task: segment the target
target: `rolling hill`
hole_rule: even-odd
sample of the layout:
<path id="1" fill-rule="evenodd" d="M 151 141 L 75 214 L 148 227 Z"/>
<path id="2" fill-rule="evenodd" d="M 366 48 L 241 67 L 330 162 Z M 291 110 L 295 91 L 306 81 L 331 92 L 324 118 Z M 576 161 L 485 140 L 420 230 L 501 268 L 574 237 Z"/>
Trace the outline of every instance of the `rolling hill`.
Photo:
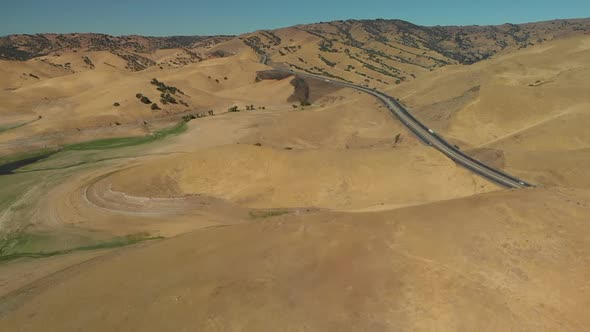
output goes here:
<path id="1" fill-rule="evenodd" d="M 0 177 L 0 331 L 202 330 L 209 331 L 584 331 L 590 323 L 586 310 L 590 297 L 590 223 L 590 137 L 589 133 L 590 19 L 493 26 L 423 27 L 399 20 L 355 20 L 310 24 L 231 37 L 115 37 L 92 34 L 13 36 L 2 39 L 0 70 L 0 157 L 54 147 L 55 154 Z M 373 96 L 323 80 L 314 80 L 281 73 L 259 61 L 262 54 L 270 55 L 273 65 L 363 84 L 395 96 L 431 129 L 471 155 L 539 186 L 508 191 L 468 171 L 420 141 Z"/>

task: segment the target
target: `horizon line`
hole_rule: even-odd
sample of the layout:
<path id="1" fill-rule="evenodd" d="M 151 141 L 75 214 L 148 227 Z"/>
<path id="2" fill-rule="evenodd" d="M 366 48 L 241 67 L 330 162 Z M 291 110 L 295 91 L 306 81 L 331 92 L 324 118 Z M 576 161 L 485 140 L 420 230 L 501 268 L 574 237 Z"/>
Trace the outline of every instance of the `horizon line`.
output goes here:
<path id="1" fill-rule="evenodd" d="M 182 34 L 160 35 L 146 35 L 135 33 L 112 34 L 101 32 L 93 32 L 89 31 L 85 32 L 47 32 L 25 33 L 15 33 L 0 35 L 0 38 L 15 36 L 28 36 L 51 35 L 93 34 L 117 37 L 128 37 L 132 36 L 148 38 L 160 38 L 183 37 L 201 37 L 205 38 L 224 37 L 235 37 L 260 31 L 279 30 L 306 25 L 321 24 L 333 22 L 364 21 L 399 21 L 412 24 L 418 26 L 430 28 L 439 27 L 483 27 L 500 26 L 508 24 L 521 25 L 561 21 L 570 21 L 590 19 L 590 17 L 573 17 L 569 18 L 559 18 L 535 21 L 516 22 L 507 22 L 496 24 L 487 24 L 443 25 L 425 25 L 417 24 L 407 20 L 394 18 L 382 18 L 340 19 L 328 21 L 320 21 L 308 23 L 301 23 L 293 25 L 270 28 L 263 28 L 236 34 L 213 34 L 209 35 L 205 34 Z"/>

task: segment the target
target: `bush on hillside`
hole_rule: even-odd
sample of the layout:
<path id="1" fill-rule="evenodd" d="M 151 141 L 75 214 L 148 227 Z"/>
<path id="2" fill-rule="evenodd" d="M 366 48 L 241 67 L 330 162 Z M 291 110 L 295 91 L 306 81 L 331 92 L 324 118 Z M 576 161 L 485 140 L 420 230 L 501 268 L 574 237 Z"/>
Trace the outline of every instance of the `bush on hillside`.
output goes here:
<path id="1" fill-rule="evenodd" d="M 169 104 L 167 103 L 177 104 L 177 100 L 173 97 L 169 94 L 171 93 L 166 93 L 162 92 L 160 96 L 161 97 L 161 101 L 164 105 Z"/>
<path id="2" fill-rule="evenodd" d="M 196 119 L 196 116 L 192 114 L 188 115 L 186 115 L 182 117 L 183 121 L 188 122 L 193 119 Z"/>

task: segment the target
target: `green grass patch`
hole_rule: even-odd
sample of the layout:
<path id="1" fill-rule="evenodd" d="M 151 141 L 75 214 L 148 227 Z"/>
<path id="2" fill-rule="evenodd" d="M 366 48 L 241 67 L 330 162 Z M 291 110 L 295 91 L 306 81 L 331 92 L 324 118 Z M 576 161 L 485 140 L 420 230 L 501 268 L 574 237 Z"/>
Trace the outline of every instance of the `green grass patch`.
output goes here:
<path id="1" fill-rule="evenodd" d="M 187 121 L 183 120 L 174 126 L 160 130 L 146 136 L 102 139 L 68 145 L 59 148 L 49 149 L 45 149 L 1 157 L 0 158 L 0 174 L 4 174 L 43 170 L 53 170 L 65 168 L 64 166 L 50 167 L 39 169 L 32 165 L 55 154 L 62 152 L 48 160 L 53 160 L 57 157 L 68 152 L 87 151 L 97 151 L 113 149 L 136 146 L 162 140 L 167 137 L 181 134 L 187 130 Z M 72 167 L 77 166 L 91 162 L 113 159 L 115 158 L 104 158 L 97 160 L 90 158 L 91 160 L 81 161 L 66 167 Z"/>
<path id="2" fill-rule="evenodd" d="M 289 211 L 283 210 L 275 210 L 271 211 L 250 211 L 249 214 L 251 218 L 257 219 L 261 219 L 274 217 L 289 214 Z"/>
<path id="3" fill-rule="evenodd" d="M 0 157 L 0 166 L 23 160 L 35 158 L 43 158 L 51 156 L 53 154 L 57 153 L 60 149 L 44 149 L 23 153 Z"/>
<path id="4" fill-rule="evenodd" d="M 38 121 L 40 119 L 36 119 L 28 122 L 12 125 L 10 125 L 0 126 L 0 133 L 10 130 L 22 127 L 31 123 Z"/>
<path id="5" fill-rule="evenodd" d="M 146 136 L 101 139 L 92 141 L 68 145 L 63 148 L 65 150 L 99 150 L 112 149 L 139 145 L 148 143 L 163 139 L 169 136 L 181 134 L 187 130 L 187 121 L 182 121 L 170 128 L 163 129 Z"/>
<path id="6" fill-rule="evenodd" d="M 0 263 L 22 258 L 43 258 L 66 254 L 74 252 L 116 248 L 135 244 L 141 242 L 162 239 L 164 238 L 160 236 L 156 237 L 152 237 L 146 234 L 138 234 L 115 238 L 108 241 L 99 242 L 94 244 L 59 250 L 49 251 L 37 250 L 37 248 L 42 247 L 46 244 L 52 241 L 50 236 L 38 234 L 20 234 L 20 235 L 2 240 L 0 240 Z"/>

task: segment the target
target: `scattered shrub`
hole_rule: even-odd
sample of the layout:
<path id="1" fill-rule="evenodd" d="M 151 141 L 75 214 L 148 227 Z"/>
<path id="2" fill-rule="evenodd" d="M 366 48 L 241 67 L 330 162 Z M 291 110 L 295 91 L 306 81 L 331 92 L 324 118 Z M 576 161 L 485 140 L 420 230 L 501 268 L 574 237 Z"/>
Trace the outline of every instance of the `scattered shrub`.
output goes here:
<path id="1" fill-rule="evenodd" d="M 234 107 L 230 107 L 228 110 L 228 112 L 239 112 L 238 106 L 232 106 Z"/>
<path id="2" fill-rule="evenodd" d="M 90 68 L 94 69 L 95 67 L 95 66 L 91 60 L 91 59 L 86 56 L 83 56 L 82 58 L 85 64 L 89 66 Z"/>
<path id="3" fill-rule="evenodd" d="M 120 105 L 120 103 L 116 102 L 112 105 L 115 107 L 119 107 Z"/>
<path id="4" fill-rule="evenodd" d="M 146 96 L 142 96 L 140 99 L 141 102 L 145 104 L 152 104 L 151 100 L 147 97 Z"/>
<path id="5" fill-rule="evenodd" d="M 181 94 L 184 94 L 181 90 L 173 86 L 169 86 L 164 83 L 159 81 L 155 78 L 154 78 L 149 82 L 153 85 L 157 86 L 157 90 L 163 93 L 167 93 L 176 94 L 177 92 Z"/>
<path id="6" fill-rule="evenodd" d="M 156 103 L 152 103 L 151 108 L 153 110 L 160 110 L 160 108 Z"/>
<path id="7" fill-rule="evenodd" d="M 161 96 L 161 102 L 165 105 L 169 103 L 176 104 L 177 104 L 177 100 L 173 97 L 169 94 L 171 93 L 166 93 L 162 92 L 160 96 Z"/>
<path id="8" fill-rule="evenodd" d="M 183 121 L 188 122 L 191 120 L 196 118 L 196 116 L 192 114 L 188 115 L 186 115 L 182 117 Z"/>

